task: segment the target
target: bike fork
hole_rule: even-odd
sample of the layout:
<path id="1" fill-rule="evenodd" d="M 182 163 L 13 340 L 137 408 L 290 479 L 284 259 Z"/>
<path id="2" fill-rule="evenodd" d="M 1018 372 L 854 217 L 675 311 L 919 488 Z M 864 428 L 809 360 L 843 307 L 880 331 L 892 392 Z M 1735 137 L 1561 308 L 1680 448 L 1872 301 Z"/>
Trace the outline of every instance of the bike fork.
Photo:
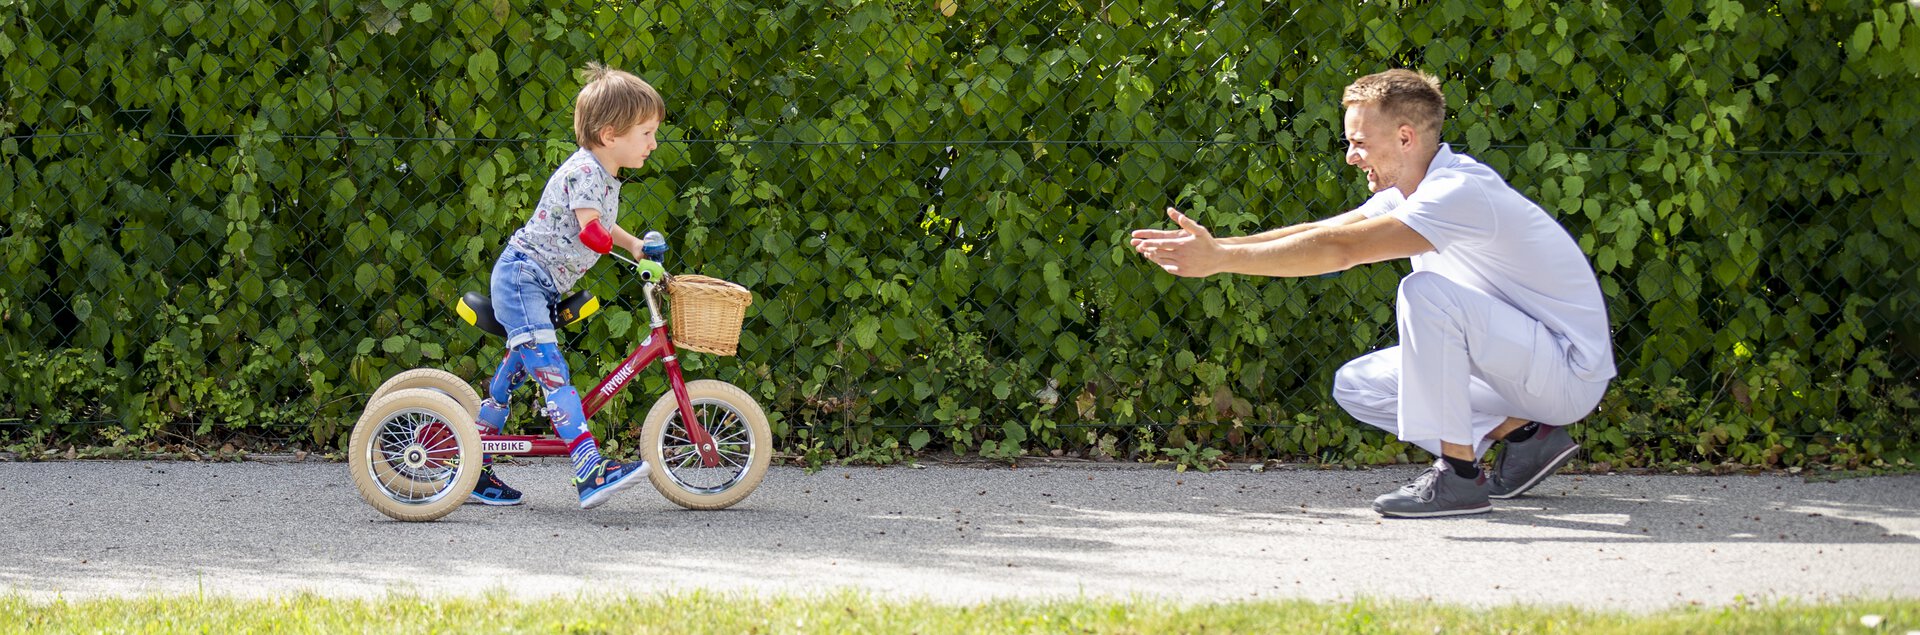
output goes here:
<path id="1" fill-rule="evenodd" d="M 697 416 L 697 412 L 692 404 L 681 373 L 678 359 L 670 359 L 665 362 L 671 386 L 681 413 L 681 417 L 689 438 L 701 460 L 702 467 L 718 467 L 720 463 L 720 455 L 711 436 Z"/>

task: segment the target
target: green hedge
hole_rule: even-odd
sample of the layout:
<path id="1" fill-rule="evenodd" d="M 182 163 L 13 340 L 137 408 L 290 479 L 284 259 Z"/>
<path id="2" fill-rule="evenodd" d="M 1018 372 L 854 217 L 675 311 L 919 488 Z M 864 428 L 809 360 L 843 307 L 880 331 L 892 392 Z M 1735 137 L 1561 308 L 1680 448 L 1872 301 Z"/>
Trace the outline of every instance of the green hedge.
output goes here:
<path id="1" fill-rule="evenodd" d="M 930 446 L 1000 456 L 1051 450 L 1172 459 L 1198 467 L 1225 453 L 1379 462 L 1405 459 L 1408 448 L 1345 418 L 1327 396 L 1335 367 L 1393 339 L 1392 294 L 1405 264 L 1370 266 L 1327 278 L 1175 280 L 1127 251 L 1126 230 L 1163 224 L 1160 208 L 1177 203 L 1224 235 L 1330 216 L 1363 200 L 1356 173 L 1342 163 L 1338 94 L 1355 76 L 1406 65 L 1442 75 L 1451 108 L 1446 140 L 1493 165 L 1565 223 L 1596 262 L 1608 296 L 1623 375 L 1580 435 L 1599 461 L 1856 465 L 1920 458 L 1914 427 L 1920 189 L 1912 177 L 1920 90 L 1920 9 L 1885 1 L 1506 3 L 1442 0 L 1269 7 L 1201 0 L 1034 1 L 529 3 L 522 0 L 0 1 L 0 185 L 8 220 L 0 235 L 0 337 L 6 341 L 0 408 L 30 438 L 136 443 L 185 421 L 201 432 L 258 430 L 337 443 L 374 385 L 405 368 L 432 364 L 480 381 L 501 353 L 446 310 L 457 291 L 483 288 L 492 259 L 571 147 L 572 70 L 593 59 L 642 73 L 669 98 L 668 141 L 623 189 L 623 226 L 668 230 L 676 268 L 737 280 L 757 291 L 739 358 L 689 357 L 690 373 L 738 382 L 764 402 L 788 453 L 884 461 Z M 609 263 L 585 283 L 617 304 L 573 341 L 578 384 L 611 367 L 645 326 L 634 288 Z M 650 374 L 597 424 L 625 428 L 663 386 Z"/>

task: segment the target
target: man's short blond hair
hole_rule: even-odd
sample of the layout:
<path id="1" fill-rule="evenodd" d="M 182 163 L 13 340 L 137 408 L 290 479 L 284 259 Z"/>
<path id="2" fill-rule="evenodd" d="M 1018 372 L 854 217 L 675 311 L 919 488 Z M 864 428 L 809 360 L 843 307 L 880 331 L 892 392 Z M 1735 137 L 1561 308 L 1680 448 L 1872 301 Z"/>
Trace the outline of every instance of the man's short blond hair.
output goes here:
<path id="1" fill-rule="evenodd" d="M 652 86 L 632 73 L 610 68 L 597 62 L 590 62 L 581 70 L 586 82 L 576 99 L 574 114 L 574 127 L 577 143 L 584 148 L 593 149 L 605 144 L 600 132 L 610 126 L 619 135 L 634 126 L 651 121 L 663 120 L 665 115 L 664 100 Z"/>
<path id="2" fill-rule="evenodd" d="M 1345 89 L 1342 103 L 1345 108 L 1361 104 L 1376 104 L 1380 111 L 1392 119 L 1394 125 L 1409 124 L 1432 136 L 1431 140 L 1437 143 L 1445 114 L 1445 99 L 1437 79 L 1430 74 L 1404 69 L 1394 69 L 1365 76 L 1355 81 Z"/>

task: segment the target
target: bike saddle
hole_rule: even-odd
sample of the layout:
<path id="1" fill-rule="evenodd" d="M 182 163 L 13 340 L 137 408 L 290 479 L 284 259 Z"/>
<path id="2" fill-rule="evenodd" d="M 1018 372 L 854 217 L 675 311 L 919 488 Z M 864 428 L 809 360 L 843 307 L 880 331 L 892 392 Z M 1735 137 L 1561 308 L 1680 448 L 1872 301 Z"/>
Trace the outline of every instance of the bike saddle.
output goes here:
<path id="1" fill-rule="evenodd" d="M 477 292 L 467 292 L 455 306 L 456 313 L 467 323 L 495 336 L 506 337 L 506 328 L 497 321 L 488 296 Z M 562 328 L 578 323 L 598 311 L 601 306 L 597 298 L 587 291 L 582 290 L 564 298 L 553 309 L 551 323 Z"/>

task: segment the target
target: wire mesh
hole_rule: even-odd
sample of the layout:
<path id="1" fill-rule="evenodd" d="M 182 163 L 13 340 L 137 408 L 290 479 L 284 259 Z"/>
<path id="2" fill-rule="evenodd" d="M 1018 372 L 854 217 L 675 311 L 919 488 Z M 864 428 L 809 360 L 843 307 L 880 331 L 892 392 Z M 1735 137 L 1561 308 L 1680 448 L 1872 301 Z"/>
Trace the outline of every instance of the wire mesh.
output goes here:
<path id="1" fill-rule="evenodd" d="M 690 370 L 740 383 L 767 404 L 783 437 L 844 452 L 920 429 L 961 447 L 1000 437 L 1046 447 L 1092 447 L 1108 430 L 1160 439 L 1191 424 L 1220 425 L 1197 435 L 1256 452 L 1323 444 L 1289 432 L 1339 418 L 1327 395 L 1334 368 L 1395 338 L 1391 300 L 1405 263 L 1372 265 L 1324 278 L 1175 280 L 1123 251 L 1126 228 L 1166 226 L 1160 208 L 1178 205 L 1226 236 L 1333 216 L 1365 199 L 1358 173 L 1344 164 L 1338 89 L 1359 75 L 1395 66 L 1438 74 L 1450 102 L 1444 141 L 1491 164 L 1563 222 L 1594 261 L 1608 296 L 1622 377 L 1608 403 L 1636 439 L 1709 435 L 1713 412 L 1816 421 L 1738 435 L 1813 439 L 1845 434 L 1857 415 L 1909 416 L 1917 336 L 1913 187 L 1885 176 L 1910 171 L 1912 118 L 1891 111 L 1917 74 L 1897 63 L 1915 44 L 1886 44 L 1892 76 L 1870 79 L 1876 62 L 1833 40 L 1906 7 L 1629 3 L 1568 7 L 1457 1 L 1309 5 L 1200 2 L 669 2 L 529 4 L 516 1 L 262 2 L 5 2 L 0 136 L 8 204 L 0 317 L 10 354 L 0 426 L 66 425 L 109 437 L 178 422 L 334 439 L 383 377 L 426 364 L 484 381 L 500 345 L 454 324 L 448 306 L 460 290 L 483 290 L 492 260 L 572 146 L 570 111 L 581 64 L 602 59 L 650 79 L 668 98 L 670 117 L 652 166 L 624 174 L 622 225 L 672 235 L 679 268 L 741 282 L 757 292 L 739 360 L 689 358 Z M 645 329 L 630 302 L 638 288 L 609 262 L 582 283 L 616 306 L 573 339 L 577 383 L 609 367 Z M 656 377 L 611 412 L 632 418 L 662 386 Z"/>

